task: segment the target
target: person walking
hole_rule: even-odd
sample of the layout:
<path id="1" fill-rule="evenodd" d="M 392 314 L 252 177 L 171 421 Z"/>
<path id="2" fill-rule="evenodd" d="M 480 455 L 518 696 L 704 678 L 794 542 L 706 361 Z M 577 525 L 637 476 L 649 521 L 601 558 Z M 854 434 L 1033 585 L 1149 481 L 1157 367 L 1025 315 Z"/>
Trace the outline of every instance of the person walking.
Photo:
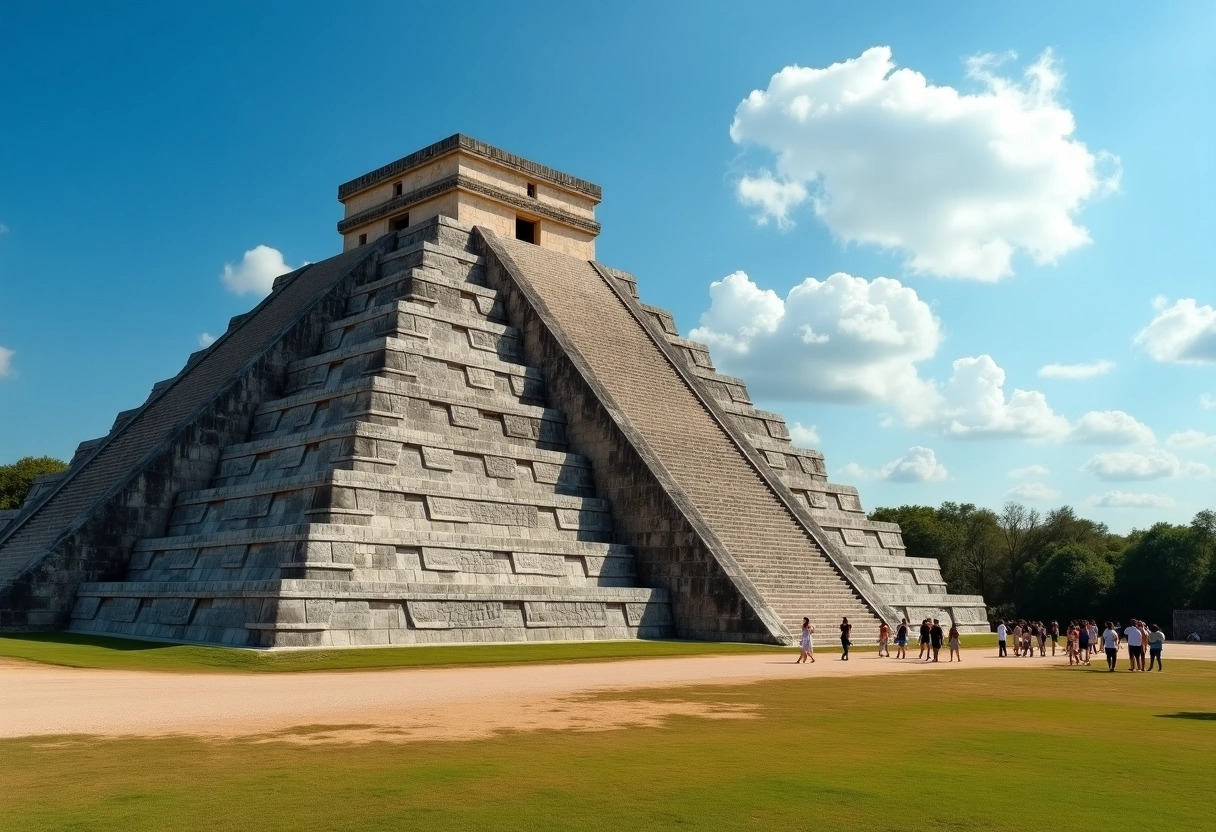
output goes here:
<path id="1" fill-rule="evenodd" d="M 1116 668 L 1120 638 L 1119 634 L 1114 628 L 1112 622 L 1106 621 L 1106 628 L 1102 634 L 1105 653 L 1109 671 L 1114 672 Z"/>
<path id="2" fill-rule="evenodd" d="M 1079 630 L 1075 622 L 1069 625 L 1066 634 L 1066 649 L 1068 656 L 1069 666 L 1079 664 L 1079 655 L 1078 648 Z"/>
<path id="3" fill-rule="evenodd" d="M 960 634 L 956 624 L 952 623 L 948 633 L 949 658 L 949 662 L 953 662 L 957 659 L 961 664 L 960 638 Z"/>
<path id="4" fill-rule="evenodd" d="M 1154 624 L 1149 627 L 1150 631 L 1148 637 L 1149 661 L 1148 668 L 1151 672 L 1155 661 L 1158 672 L 1162 671 L 1161 658 L 1165 637 L 1158 625 Z"/>
<path id="5" fill-rule="evenodd" d="M 932 655 L 932 662 L 939 662 L 939 652 L 942 646 L 944 633 L 938 619 L 933 619 L 933 624 L 930 630 L 930 643 Z"/>
<path id="6" fill-rule="evenodd" d="M 890 629 L 887 623 L 884 621 L 880 623 L 878 646 L 878 657 L 890 657 L 888 645 L 890 634 Z"/>
<path id="7" fill-rule="evenodd" d="M 996 631 L 998 639 L 998 657 L 1007 657 L 1007 638 L 1008 630 L 1003 620 L 998 622 Z"/>
<path id="8" fill-rule="evenodd" d="M 804 663 L 808 660 L 813 663 L 815 660 L 813 654 L 813 642 L 812 637 L 814 632 L 814 628 L 811 624 L 808 617 L 804 617 L 801 632 L 801 653 L 795 663 Z"/>
<path id="9" fill-rule="evenodd" d="M 1053 620 L 1050 625 L 1049 632 L 1051 643 L 1052 656 L 1056 656 L 1056 651 L 1060 634 L 1060 629 L 1058 621 Z"/>
<path id="10" fill-rule="evenodd" d="M 1141 672 L 1146 672 L 1144 658 L 1148 651 L 1148 642 L 1149 631 L 1148 626 L 1144 620 L 1138 620 L 1136 623 L 1139 628 L 1141 635 L 1142 652 L 1139 664 Z"/>
<path id="11" fill-rule="evenodd" d="M 1013 626 L 1014 657 L 1018 657 L 1021 655 L 1022 635 L 1022 626 L 1020 621 Z"/>
<path id="12" fill-rule="evenodd" d="M 1038 641 L 1040 658 L 1046 656 L 1047 627 L 1041 621 L 1036 623 L 1036 636 Z"/>
<path id="13" fill-rule="evenodd" d="M 1088 620 L 1082 620 L 1077 627 L 1078 649 L 1078 657 L 1079 663 L 1083 663 L 1088 666 L 1090 662 L 1090 650 L 1091 644 L 1089 626 Z"/>
<path id="14" fill-rule="evenodd" d="M 841 660 L 845 661 L 849 660 L 849 649 L 851 645 L 851 632 L 852 626 L 848 621 L 847 617 L 843 617 L 840 627 L 840 637 L 842 648 L 842 655 Z"/>
<path id="15" fill-rule="evenodd" d="M 926 618 L 922 620 L 919 633 L 919 640 L 920 652 L 917 658 L 922 661 L 927 660 L 929 651 L 930 633 L 930 619 Z"/>
<path id="16" fill-rule="evenodd" d="M 1124 634 L 1127 638 L 1129 661 L 1129 671 L 1143 670 L 1143 636 L 1136 620 L 1132 619 L 1128 626 L 1124 629 Z"/>
<path id="17" fill-rule="evenodd" d="M 896 659 L 906 658 L 906 648 L 909 630 L 908 626 L 907 619 L 903 618 L 897 628 L 895 642 L 897 648 Z"/>

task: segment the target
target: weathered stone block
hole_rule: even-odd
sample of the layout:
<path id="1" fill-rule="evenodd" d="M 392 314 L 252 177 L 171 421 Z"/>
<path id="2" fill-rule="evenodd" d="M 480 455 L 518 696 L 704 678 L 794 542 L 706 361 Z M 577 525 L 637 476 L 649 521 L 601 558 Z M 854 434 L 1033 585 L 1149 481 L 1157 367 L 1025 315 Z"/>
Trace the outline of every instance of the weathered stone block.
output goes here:
<path id="1" fill-rule="evenodd" d="M 512 414 L 503 414 L 504 431 L 507 436 L 531 439 L 539 438 L 540 434 L 539 420 Z"/>
<path id="2" fill-rule="evenodd" d="M 526 626 L 531 627 L 601 627 L 607 625 L 604 604 L 597 602 L 530 602 L 524 602 L 524 615 Z"/>
<path id="3" fill-rule="evenodd" d="M 441 629 L 490 628 L 504 626 L 503 603 L 498 601 L 480 602 L 448 601 L 407 601 L 406 606 L 411 623 L 416 629 Z"/>
<path id="4" fill-rule="evenodd" d="M 625 603 L 625 609 L 626 623 L 631 627 L 668 627 L 673 624 L 669 605 L 656 603 Z"/>
<path id="5" fill-rule="evenodd" d="M 487 369 L 470 366 L 465 367 L 466 381 L 469 387 L 481 389 L 492 390 L 495 388 L 495 377 L 493 372 Z"/>
<path id="6" fill-rule="evenodd" d="M 572 509 L 557 509 L 556 514 L 558 528 L 575 530 L 580 529 L 592 531 L 606 532 L 612 530 L 611 517 L 606 512 L 594 511 L 587 511 Z"/>
<path id="7" fill-rule="evenodd" d="M 100 607 L 102 598 L 95 596 L 78 596 L 72 612 L 72 618 L 78 620 L 92 620 L 96 615 Z"/>
<path id="8" fill-rule="evenodd" d="M 868 545 L 873 542 L 864 530 L 849 528 L 845 528 L 841 530 L 844 543 L 849 546 L 863 547 Z"/>
<path id="9" fill-rule="evenodd" d="M 561 576 L 567 574 L 566 560 L 563 556 L 520 552 L 513 552 L 511 556 L 515 572 L 519 574 L 533 574 L 538 575 Z"/>
<path id="10" fill-rule="evenodd" d="M 515 526 L 529 528 L 534 528 L 538 526 L 537 508 L 531 505 L 470 501 L 444 497 L 428 496 L 425 498 L 429 517 L 433 520 Z"/>
<path id="11" fill-rule="evenodd" d="M 126 623 L 134 622 L 139 613 L 142 602 L 140 598 L 121 597 L 106 599 L 102 604 L 97 616 L 107 621 Z"/>
<path id="12" fill-rule="evenodd" d="M 485 456 L 484 461 L 485 470 L 487 476 L 492 478 L 507 479 L 516 479 L 516 462 L 514 459 L 494 456 Z"/>
<path id="13" fill-rule="evenodd" d="M 480 413 L 477 408 L 457 405 L 450 406 L 450 416 L 451 424 L 458 427 L 471 428 L 479 428 L 481 423 Z"/>
<path id="14" fill-rule="evenodd" d="M 463 549 L 423 547 L 421 552 L 422 564 L 424 568 L 434 571 L 469 573 L 505 574 L 511 571 L 509 562 L 504 558 L 498 557 L 487 551 Z"/>

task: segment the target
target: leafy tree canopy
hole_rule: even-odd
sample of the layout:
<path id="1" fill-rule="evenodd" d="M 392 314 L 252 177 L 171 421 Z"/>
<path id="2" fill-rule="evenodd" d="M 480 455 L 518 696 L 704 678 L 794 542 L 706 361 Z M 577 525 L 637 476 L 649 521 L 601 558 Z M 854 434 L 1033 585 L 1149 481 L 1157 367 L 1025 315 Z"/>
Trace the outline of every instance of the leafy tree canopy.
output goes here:
<path id="1" fill-rule="evenodd" d="M 25 457 L 12 464 L 0 466 L 0 510 L 15 509 L 21 506 L 35 478 L 43 474 L 60 472 L 68 467 L 65 462 L 51 457 Z"/>

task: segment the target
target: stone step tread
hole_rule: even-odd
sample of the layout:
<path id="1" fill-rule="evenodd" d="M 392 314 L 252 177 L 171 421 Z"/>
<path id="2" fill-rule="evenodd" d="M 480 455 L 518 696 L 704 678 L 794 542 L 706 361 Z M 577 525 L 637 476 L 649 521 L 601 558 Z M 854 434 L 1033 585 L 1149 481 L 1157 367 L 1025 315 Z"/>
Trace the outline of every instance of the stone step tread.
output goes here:
<path id="1" fill-rule="evenodd" d="M 438 599 L 459 600 L 553 600 L 572 601 L 613 600 L 669 602 L 668 592 L 660 588 L 597 586 L 462 585 L 457 588 L 449 584 L 359 582 L 310 579 L 281 579 L 269 581 L 151 581 L 93 582 L 80 584 L 79 595 L 88 596 L 123 597 L 209 597 L 236 596 L 293 598 L 300 597 L 424 600 Z"/>
<path id="2" fill-rule="evenodd" d="M 363 355 L 385 351 L 390 351 L 493 370 L 505 375 L 517 375 L 539 380 L 543 379 L 538 369 L 522 363 L 506 360 L 491 351 L 478 349 L 466 344 L 461 347 L 452 344 L 436 343 L 427 338 L 399 337 L 392 335 L 383 335 L 343 346 L 292 362 L 288 366 L 288 373 L 295 373 L 323 365 L 344 362 Z"/>
<path id="3" fill-rule="evenodd" d="M 570 467 L 589 468 L 591 463 L 585 457 L 575 453 L 542 449 L 499 441 L 453 435 L 352 420 L 316 429 L 281 435 L 269 434 L 259 439 L 227 446 L 221 456 L 222 460 L 231 459 L 347 437 L 359 437 L 405 444 L 448 449 L 475 454 L 542 462 Z"/>
<path id="4" fill-rule="evenodd" d="M 381 392 L 445 404 L 475 406 L 490 412 L 524 416 L 565 423 L 566 419 L 562 411 L 546 407 L 520 403 L 517 399 L 485 390 L 486 395 L 478 395 L 470 388 L 463 390 L 446 389 L 412 382 L 403 382 L 372 375 L 336 387 L 298 393 L 262 404 L 255 411 L 255 416 L 366 392 Z"/>
<path id="5" fill-rule="evenodd" d="M 381 268 L 397 263 L 397 261 L 408 258 L 419 253 L 437 254 L 472 265 L 485 265 L 485 257 L 472 251 L 458 249 L 431 241 L 421 240 L 380 256 L 380 262 Z"/>
<path id="6" fill-rule="evenodd" d="M 517 328 L 507 323 L 495 321 L 483 315 L 471 315 L 445 307 L 422 303 L 410 300 L 397 300 L 366 308 L 362 311 L 337 320 L 327 325 L 324 331 L 329 332 L 341 331 L 353 326 L 375 320 L 397 312 L 407 314 L 456 327 L 480 330 L 517 339 L 519 333 Z"/>
<path id="7" fill-rule="evenodd" d="M 342 469 L 332 469 L 318 473 L 302 474 L 275 479 L 180 492 L 177 497 L 176 506 L 232 500 L 328 485 L 379 490 L 397 493 L 414 494 L 510 504 L 541 505 L 589 511 L 607 512 L 610 506 L 606 500 L 596 497 L 558 494 L 549 489 L 515 487 L 510 490 L 455 484 L 448 480 L 365 472 Z"/>
<path id="8" fill-rule="evenodd" d="M 370 545 L 391 545 L 407 547 L 430 547 L 597 557 L 633 558 L 633 550 L 625 544 L 574 540 L 537 534 L 541 530 L 529 529 L 529 537 L 498 536 L 430 531 L 388 531 L 372 527 L 353 527 L 334 524 L 303 523 L 283 526 L 238 530 L 208 534 L 179 535 L 140 539 L 133 547 L 135 551 L 150 551 L 288 542 L 323 541 L 359 543 Z"/>

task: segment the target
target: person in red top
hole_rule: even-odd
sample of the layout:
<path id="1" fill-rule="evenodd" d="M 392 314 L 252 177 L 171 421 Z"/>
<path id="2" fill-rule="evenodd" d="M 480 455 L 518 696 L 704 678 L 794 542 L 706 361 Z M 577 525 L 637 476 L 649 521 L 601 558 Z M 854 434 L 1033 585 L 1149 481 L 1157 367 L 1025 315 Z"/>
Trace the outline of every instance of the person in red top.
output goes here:
<path id="1" fill-rule="evenodd" d="M 889 657 L 888 643 L 890 635 L 890 628 L 885 621 L 880 624 L 878 646 L 878 657 Z"/>

